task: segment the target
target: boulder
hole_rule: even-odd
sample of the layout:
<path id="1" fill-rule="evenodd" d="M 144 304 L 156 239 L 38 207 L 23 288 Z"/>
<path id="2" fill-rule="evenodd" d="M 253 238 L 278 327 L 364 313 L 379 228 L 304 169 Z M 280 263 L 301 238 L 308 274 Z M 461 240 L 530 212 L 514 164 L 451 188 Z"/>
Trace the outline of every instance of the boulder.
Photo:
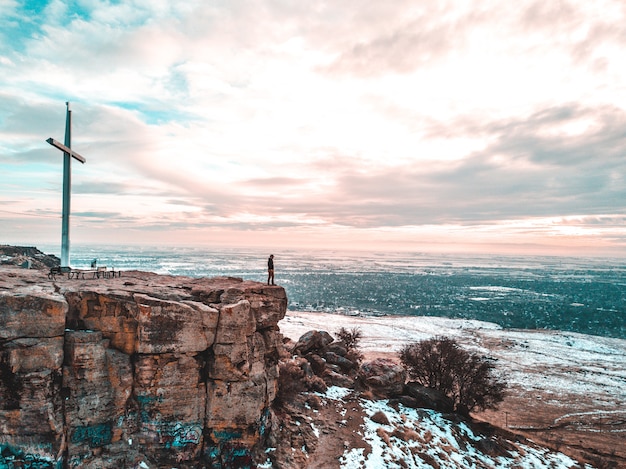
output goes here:
<path id="1" fill-rule="evenodd" d="M 449 413 L 454 411 L 454 402 L 442 392 L 432 388 L 425 387 L 415 382 L 410 382 L 405 384 L 403 391 L 403 394 L 405 394 L 415 400 L 413 407 L 418 407 L 432 409 L 444 413 Z"/>
<path id="2" fill-rule="evenodd" d="M 390 422 L 386 414 L 382 411 L 377 411 L 369 418 L 374 422 L 383 425 L 390 425 Z"/>
<path id="3" fill-rule="evenodd" d="M 326 362 L 323 358 L 318 355 L 314 353 L 310 353 L 305 356 L 308 361 L 314 373 L 319 376 L 323 375 L 324 371 L 326 368 Z"/>
<path id="4" fill-rule="evenodd" d="M 356 368 L 356 364 L 344 357 L 337 354 L 333 352 L 327 351 L 324 356 L 327 362 L 331 364 L 339 366 L 342 370 L 346 372 L 352 370 Z"/>
<path id="5" fill-rule="evenodd" d="M 348 351 L 347 349 L 342 343 L 338 342 L 334 342 L 330 344 L 326 347 L 327 352 L 332 352 L 340 356 L 344 357 L 347 355 Z"/>
<path id="6" fill-rule="evenodd" d="M 359 371 L 358 377 L 360 381 L 376 395 L 389 397 L 402 394 L 404 384 L 406 379 L 406 372 L 403 366 L 389 359 L 384 359 L 381 358 L 363 363 Z"/>
<path id="7" fill-rule="evenodd" d="M 346 375 L 341 373 L 338 373 L 329 369 L 328 369 L 323 373 L 323 378 L 325 383 L 330 386 L 337 386 L 347 388 L 354 388 L 355 383 L 353 379 Z"/>
<path id="8" fill-rule="evenodd" d="M 326 346 L 333 342 L 333 338 L 325 331 L 317 331 L 313 330 L 307 332 L 300 337 L 293 350 L 294 355 L 295 354 L 305 355 L 310 352 L 319 352 L 324 350 Z"/>

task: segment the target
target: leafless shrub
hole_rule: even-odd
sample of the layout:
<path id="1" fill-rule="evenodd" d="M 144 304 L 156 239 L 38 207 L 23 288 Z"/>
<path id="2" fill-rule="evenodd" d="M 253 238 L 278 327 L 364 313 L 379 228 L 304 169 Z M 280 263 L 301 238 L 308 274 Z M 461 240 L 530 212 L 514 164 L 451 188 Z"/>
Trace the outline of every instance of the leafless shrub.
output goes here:
<path id="1" fill-rule="evenodd" d="M 392 433 L 391 432 L 391 437 L 393 437 L 405 442 L 407 442 L 408 441 L 406 433 L 406 429 L 403 427 L 395 427 Z"/>
<path id="2" fill-rule="evenodd" d="M 400 360 L 407 369 L 409 376 L 421 385 L 439 390 L 453 400 L 456 412 L 467 415 L 474 410 L 494 409 L 503 400 L 506 387 L 505 383 L 494 375 L 494 363 L 487 358 L 474 354 L 462 349 L 455 340 L 445 337 L 437 337 L 405 346 L 399 351 Z"/>
<path id="3" fill-rule="evenodd" d="M 349 330 L 342 326 L 338 332 L 337 331 L 337 336 L 344 344 L 348 349 L 357 348 L 362 337 L 362 333 L 359 327 L 355 327 Z"/>
<path id="4" fill-rule="evenodd" d="M 421 439 L 420 435 L 415 431 L 409 428 L 405 428 L 404 433 L 404 440 L 408 442 L 409 441 L 420 441 Z"/>
<path id="5" fill-rule="evenodd" d="M 277 383 L 277 391 L 274 403 L 275 406 L 279 407 L 288 402 L 294 400 L 299 394 L 307 391 L 320 392 L 326 392 L 327 386 L 323 379 L 313 374 L 306 372 L 303 368 L 303 363 L 309 365 L 303 359 L 297 360 L 291 359 L 279 363 L 279 373 Z"/>
<path id="6" fill-rule="evenodd" d="M 275 405 L 280 406 L 286 403 L 296 395 L 306 390 L 307 386 L 305 382 L 305 374 L 298 364 L 292 360 L 283 362 L 279 364 L 278 388 L 274 402 Z"/>
<path id="7" fill-rule="evenodd" d="M 360 350 L 360 342 L 362 338 L 362 331 L 357 326 L 349 330 L 342 326 L 337 333 L 338 338 L 345 346 L 347 350 L 346 358 L 356 363 L 362 362 L 363 356 Z"/>
<path id="8" fill-rule="evenodd" d="M 324 392 L 327 390 L 327 386 L 322 378 L 318 376 L 314 375 L 312 376 L 305 376 L 304 381 L 304 386 L 306 391 L 319 392 Z"/>

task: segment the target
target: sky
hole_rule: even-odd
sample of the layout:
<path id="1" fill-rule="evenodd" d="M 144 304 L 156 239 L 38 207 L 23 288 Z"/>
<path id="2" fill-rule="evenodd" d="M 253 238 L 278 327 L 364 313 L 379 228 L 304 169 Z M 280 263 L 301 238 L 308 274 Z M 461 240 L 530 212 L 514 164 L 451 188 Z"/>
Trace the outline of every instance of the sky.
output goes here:
<path id="1" fill-rule="evenodd" d="M 43 1 L 0 0 L 0 244 L 61 243 L 62 153 L 45 142 L 50 137 L 63 142 L 67 101 L 72 109 L 72 149 L 86 158 L 86 164 L 72 163 L 71 243 L 315 248 L 626 257 L 626 4 L 623 0 L 493 1 L 396 0 L 392 1 L 201 0 Z"/>

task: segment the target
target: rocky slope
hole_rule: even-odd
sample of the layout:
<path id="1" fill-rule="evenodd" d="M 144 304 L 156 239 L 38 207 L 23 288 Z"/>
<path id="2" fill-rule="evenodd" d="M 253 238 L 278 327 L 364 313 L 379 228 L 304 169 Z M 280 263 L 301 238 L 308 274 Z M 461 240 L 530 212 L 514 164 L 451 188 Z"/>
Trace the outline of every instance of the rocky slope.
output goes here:
<path id="1" fill-rule="evenodd" d="M 294 340 L 311 330 L 324 330 L 333 334 L 341 328 L 358 328 L 362 331 L 361 349 L 366 359 L 385 358 L 397 360 L 397 351 L 405 344 L 441 335 L 452 337 L 469 350 L 494 358 L 498 370 L 506 376 L 510 392 L 496 411 L 488 411 L 472 416 L 502 429 L 506 433 L 531 439 L 598 468 L 626 468 L 626 356 L 626 340 L 555 331 L 505 330 L 494 324 L 472 321 L 430 317 L 360 317 L 321 313 L 289 311 L 279 324 L 282 334 Z M 356 444 L 343 427 L 334 423 L 339 434 L 332 433 L 325 443 L 316 445 L 323 453 L 308 454 L 306 467 L 340 467 L 337 461 L 350 449 L 342 443 Z M 353 420 L 368 421 L 362 412 L 350 413 L 355 407 L 345 406 Z M 304 416 L 299 419 L 304 421 L 320 414 L 304 409 L 297 410 Z M 530 467 L 553 467 L 547 460 Z M 326 466 L 314 465 L 320 459 L 326 461 Z M 356 424 L 354 431 L 363 431 Z M 322 456 L 327 450 L 332 455 Z"/>
<path id="2" fill-rule="evenodd" d="M 335 341 L 326 331 L 309 330 L 295 342 L 286 340 L 286 347 L 292 356 L 281 361 L 277 404 L 275 409 L 279 425 L 273 427 L 268 438 L 268 459 L 262 468 L 286 469 L 429 468 L 472 469 L 476 468 L 511 469 L 531 468 L 574 469 L 611 466 L 593 466 L 582 464 L 560 451 L 539 445 L 520 435 L 452 412 L 454 402 L 442 393 L 407 381 L 407 372 L 396 360 L 380 357 L 364 361 L 356 368 L 353 361 L 360 361 L 361 355 L 354 350 L 354 336 L 344 329 L 337 332 Z M 329 317 L 326 326 L 338 322 Z"/>
<path id="3" fill-rule="evenodd" d="M 282 423 L 279 435 L 270 441 L 275 445 L 268 449 L 269 460 L 262 468 L 287 469 L 427 469 L 549 469 L 591 469 L 592 466 L 582 464 L 563 453 L 537 444 L 512 432 L 488 425 L 462 419 L 453 414 L 445 414 L 429 409 L 406 406 L 394 399 L 371 399 L 345 388 L 329 387 L 326 392 L 309 393 L 296 402 L 290 403 L 279 415 Z"/>
<path id="4" fill-rule="evenodd" d="M 270 407 L 276 392 L 278 350 L 282 341 L 276 324 L 285 314 L 287 301 L 284 289 L 230 278 L 199 279 L 161 276 L 143 272 L 124 272 L 121 277 L 68 279 L 64 274 L 51 281 L 44 271 L 0 266 L 0 467 L 17 467 L 144 468 L 170 467 L 185 468 L 250 466 L 270 423 Z"/>

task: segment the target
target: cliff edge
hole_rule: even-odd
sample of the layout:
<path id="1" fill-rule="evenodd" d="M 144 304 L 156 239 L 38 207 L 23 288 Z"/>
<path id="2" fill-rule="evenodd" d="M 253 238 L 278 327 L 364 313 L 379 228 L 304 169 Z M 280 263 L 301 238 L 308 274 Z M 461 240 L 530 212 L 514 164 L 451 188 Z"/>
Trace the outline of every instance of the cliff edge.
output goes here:
<path id="1" fill-rule="evenodd" d="M 285 316 L 287 300 L 284 288 L 231 278 L 187 278 L 132 271 L 115 278 L 69 279 L 65 275 L 49 281 L 46 271 L 0 265 L 0 460 L 37 462 L 37 468 L 141 468 L 170 466 L 180 468 L 245 467 L 251 464 L 271 423 L 270 406 L 275 396 L 281 336 L 277 324 Z"/>

